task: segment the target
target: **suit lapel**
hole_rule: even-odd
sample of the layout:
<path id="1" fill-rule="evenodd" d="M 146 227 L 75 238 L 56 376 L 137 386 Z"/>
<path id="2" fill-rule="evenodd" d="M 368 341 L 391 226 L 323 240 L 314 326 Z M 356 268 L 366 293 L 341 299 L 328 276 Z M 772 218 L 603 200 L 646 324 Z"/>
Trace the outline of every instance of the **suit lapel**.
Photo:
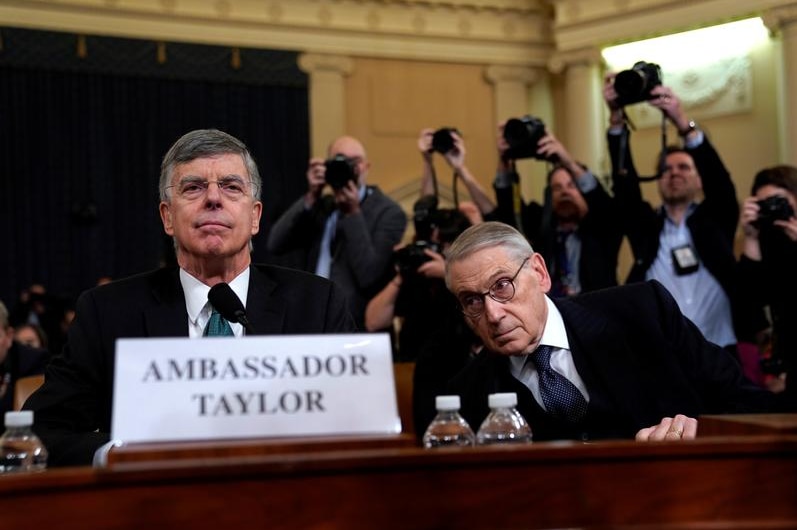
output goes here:
<path id="1" fill-rule="evenodd" d="M 255 266 L 250 266 L 250 279 L 247 298 L 247 315 L 257 335 L 279 334 L 283 328 L 285 305 L 283 300 L 273 293 L 277 284 Z"/>
<path id="2" fill-rule="evenodd" d="M 644 411 L 656 410 L 656 404 L 650 400 L 643 386 L 642 371 L 635 357 L 623 339 L 624 333 L 602 314 L 570 299 L 559 299 L 554 301 L 563 317 L 574 362 L 591 395 L 595 393 L 595 398 L 608 400 L 611 408 L 617 410 L 624 410 L 640 424 L 647 422 L 647 415 Z"/>
<path id="3" fill-rule="evenodd" d="M 155 303 L 144 311 L 144 323 L 147 337 L 179 337 L 188 335 L 188 318 L 183 290 L 179 278 L 179 268 L 159 270 L 150 280 L 150 290 Z"/>

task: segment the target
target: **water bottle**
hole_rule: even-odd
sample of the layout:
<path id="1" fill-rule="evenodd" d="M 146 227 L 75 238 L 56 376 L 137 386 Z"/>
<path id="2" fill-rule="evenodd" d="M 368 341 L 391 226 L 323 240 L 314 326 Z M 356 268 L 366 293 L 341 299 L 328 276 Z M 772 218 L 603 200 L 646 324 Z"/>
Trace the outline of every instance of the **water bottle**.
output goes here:
<path id="1" fill-rule="evenodd" d="M 489 395 L 488 402 L 491 411 L 480 426 L 477 435 L 477 444 L 482 445 L 512 443 L 530 443 L 532 439 L 532 432 L 530 426 L 516 408 L 517 402 L 517 397 L 515 393 L 498 393 Z"/>
<path id="2" fill-rule="evenodd" d="M 48 453 L 44 445 L 32 430 L 33 418 L 33 411 L 21 411 L 17 412 L 6 412 L 5 417 L 6 430 L 0 438 L 0 473 L 8 473 L 41 471 L 46 468 Z"/>
<path id="3" fill-rule="evenodd" d="M 474 433 L 469 425 L 459 413 L 460 405 L 460 398 L 456 395 L 449 396 L 436 396 L 436 403 L 437 414 L 424 433 L 422 440 L 424 448 L 433 448 L 447 446 L 473 446 L 475 441 Z"/>

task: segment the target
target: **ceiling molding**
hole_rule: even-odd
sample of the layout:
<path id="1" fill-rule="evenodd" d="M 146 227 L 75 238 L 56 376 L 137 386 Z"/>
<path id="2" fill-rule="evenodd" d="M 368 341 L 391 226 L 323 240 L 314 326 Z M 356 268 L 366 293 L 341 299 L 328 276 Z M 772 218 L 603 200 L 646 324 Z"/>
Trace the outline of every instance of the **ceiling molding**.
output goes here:
<path id="1" fill-rule="evenodd" d="M 544 64 L 554 44 L 550 32 L 552 10 L 541 0 L 450 0 L 445 2 L 402 0 L 274 0 L 270 2 L 249 0 L 0 0 L 0 20 L 8 26 L 99 35 L 246 47 L 295 50 L 301 52 L 438 61 L 536 66 Z"/>

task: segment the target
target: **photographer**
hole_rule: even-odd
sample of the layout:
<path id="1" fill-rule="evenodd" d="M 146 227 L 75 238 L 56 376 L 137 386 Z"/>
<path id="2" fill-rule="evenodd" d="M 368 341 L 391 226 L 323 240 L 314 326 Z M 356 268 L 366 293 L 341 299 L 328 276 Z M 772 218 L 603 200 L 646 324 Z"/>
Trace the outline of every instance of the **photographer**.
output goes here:
<path id="1" fill-rule="evenodd" d="M 301 268 L 332 280 L 343 289 L 348 298 L 349 308 L 359 329 L 363 329 L 366 303 L 389 281 L 392 274 L 392 248 L 401 241 L 408 221 L 400 205 L 382 193 L 378 187 L 366 185 L 367 177 L 370 166 L 363 145 L 353 137 L 343 136 L 330 143 L 327 161 L 316 158 L 310 160 L 307 172 L 308 191 L 283 213 L 271 228 L 267 243 L 268 251 L 276 255 L 298 250 L 303 258 Z M 321 194 L 327 185 L 331 188 L 332 194 Z"/>
<path id="2" fill-rule="evenodd" d="M 456 306 L 456 302 L 443 283 L 444 267 L 443 251 L 464 229 L 483 220 L 482 211 L 493 211 L 495 206 L 467 169 L 465 162 L 465 145 L 460 135 L 452 129 L 423 129 L 420 133 L 417 145 L 423 161 L 422 194 L 413 207 L 414 234 L 412 243 L 397 249 L 395 253 L 396 274 L 389 284 L 369 302 L 366 312 L 366 330 L 374 331 L 390 327 L 396 315 L 402 319 L 398 337 L 396 361 L 414 361 L 422 344 Z M 474 198 L 478 197 L 481 206 L 471 202 L 463 202 L 455 209 L 439 208 L 432 157 L 435 152 L 440 153 L 459 177 L 463 179 Z"/>
<path id="3" fill-rule="evenodd" d="M 465 323 L 455 298 L 445 286 L 443 252 L 466 227 L 481 222 L 481 216 L 475 204 L 468 202 L 460 204 L 458 209 L 438 209 L 435 195 L 426 195 L 417 201 L 414 207 L 414 221 L 416 234 L 413 242 L 396 250 L 396 276 L 369 303 L 366 310 L 366 330 L 375 331 L 390 326 L 396 316 L 401 320 L 394 362 L 415 362 L 413 381 L 413 415 L 415 432 L 420 437 L 436 413 L 434 397 L 444 393 L 448 380 L 461 370 L 481 349 L 480 342 Z"/>
<path id="4" fill-rule="evenodd" d="M 553 281 L 551 296 L 567 296 L 616 285 L 617 258 L 623 235 L 617 210 L 612 203 L 612 199 L 590 171 L 576 161 L 557 138 L 546 130 L 541 121 L 528 117 L 510 120 L 499 125 L 497 142 L 499 162 L 494 186 L 498 205 L 495 218 L 521 229 L 527 238 L 544 257 Z M 519 176 L 515 170 L 515 159 L 529 157 L 548 162 L 553 166 L 547 176 L 545 204 L 523 202 L 518 195 Z M 526 123 L 526 130 L 519 126 Z"/>
<path id="5" fill-rule="evenodd" d="M 452 169 L 454 178 L 459 178 L 466 187 L 473 202 L 483 217 L 489 217 L 495 209 L 495 205 L 481 185 L 470 172 L 465 163 L 466 150 L 464 141 L 457 129 L 443 128 L 436 130 L 425 128 L 420 133 L 417 144 L 422 157 L 423 165 L 421 188 L 421 196 L 437 196 L 436 178 L 433 163 L 433 156 L 435 152 L 439 152 Z"/>
<path id="6" fill-rule="evenodd" d="M 761 170 L 755 176 L 750 197 L 744 201 L 741 216 L 741 223 L 744 235 L 743 252 L 738 264 L 741 321 L 746 323 L 757 322 L 767 325 L 761 318 L 765 307 L 769 307 L 772 329 L 772 342 L 771 375 L 786 374 L 785 383 L 790 396 L 792 408 L 797 408 L 795 383 L 790 383 L 797 375 L 793 375 L 797 353 L 797 305 L 794 300 L 797 289 L 797 222 L 797 167 L 781 165 Z M 760 327 L 746 331 L 759 332 L 765 331 Z"/>
<path id="7" fill-rule="evenodd" d="M 664 118 L 674 125 L 683 142 L 683 146 L 670 146 L 660 153 L 657 176 L 662 206 L 656 208 L 642 199 L 638 175 L 631 158 L 629 131 L 615 82 L 615 74 L 606 75 L 603 95 L 610 112 L 608 142 L 612 165 L 615 199 L 619 211 L 623 212 L 625 228 L 634 256 L 634 263 L 628 278 L 628 283 L 655 279 L 662 283 L 674 297 L 683 313 L 692 320 L 708 339 L 735 354 L 736 340 L 731 309 L 735 299 L 735 267 L 734 242 L 739 210 L 735 189 L 728 171 L 707 137 L 686 115 L 677 96 L 657 79 L 643 96 L 643 100 L 663 113 Z M 701 191 L 704 199 L 698 202 Z"/>

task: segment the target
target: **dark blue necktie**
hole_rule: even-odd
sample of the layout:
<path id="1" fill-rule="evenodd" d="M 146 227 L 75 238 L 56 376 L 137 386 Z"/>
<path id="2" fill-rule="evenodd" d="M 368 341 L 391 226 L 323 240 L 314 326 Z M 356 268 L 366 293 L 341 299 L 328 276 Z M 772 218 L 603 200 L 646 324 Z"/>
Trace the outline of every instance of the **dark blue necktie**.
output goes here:
<path id="1" fill-rule="evenodd" d="M 222 317 L 220 313 L 216 309 L 211 306 L 212 312 L 204 331 L 204 336 L 235 336 L 228 321 Z"/>
<path id="2" fill-rule="evenodd" d="M 541 344 L 530 356 L 537 370 L 539 378 L 539 387 L 542 400 L 548 413 L 556 417 L 572 422 L 577 422 L 583 417 L 587 409 L 587 401 L 573 383 L 552 368 L 550 364 L 550 359 L 553 347 Z"/>

